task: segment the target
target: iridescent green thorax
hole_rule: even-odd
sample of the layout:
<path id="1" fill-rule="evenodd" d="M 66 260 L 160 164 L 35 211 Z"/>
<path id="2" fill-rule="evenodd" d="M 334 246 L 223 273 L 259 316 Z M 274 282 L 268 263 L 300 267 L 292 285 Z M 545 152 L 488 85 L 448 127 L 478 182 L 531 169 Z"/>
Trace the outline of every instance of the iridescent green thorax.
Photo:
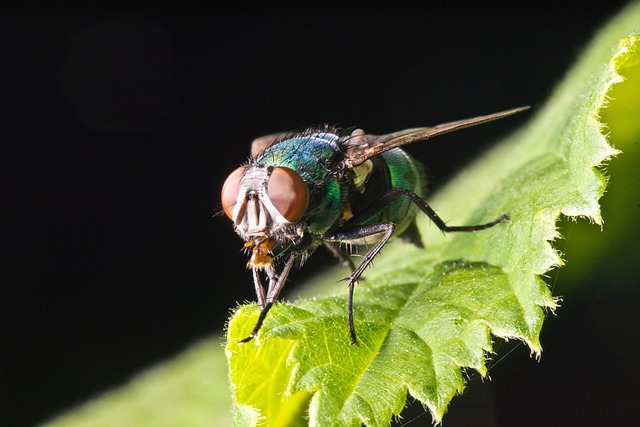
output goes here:
<path id="1" fill-rule="evenodd" d="M 348 186 L 338 180 L 335 167 L 341 157 L 339 138 L 336 134 L 328 132 L 314 132 L 307 135 L 300 135 L 282 141 L 268 147 L 256 160 L 256 164 L 271 166 L 284 166 L 295 170 L 307 184 L 309 191 L 309 204 L 305 218 L 309 232 L 313 235 L 324 235 L 327 230 L 338 225 L 348 191 Z"/>

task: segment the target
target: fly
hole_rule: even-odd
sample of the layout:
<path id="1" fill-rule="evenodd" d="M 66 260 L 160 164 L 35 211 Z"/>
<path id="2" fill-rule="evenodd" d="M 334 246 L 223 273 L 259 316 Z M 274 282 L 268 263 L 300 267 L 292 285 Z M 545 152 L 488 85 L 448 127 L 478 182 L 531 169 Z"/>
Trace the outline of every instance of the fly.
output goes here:
<path id="1" fill-rule="evenodd" d="M 422 165 L 399 147 L 415 142 L 509 116 L 529 107 L 521 107 L 493 114 L 438 125 L 434 127 L 409 129 L 381 136 L 369 135 L 358 129 L 347 135 L 330 126 L 310 129 L 297 133 L 267 135 L 253 141 L 250 161 L 232 172 L 223 185 L 221 196 L 223 211 L 233 221 L 235 230 L 251 255 L 247 267 L 251 269 L 257 298 L 261 311 L 254 329 L 242 342 L 248 342 L 257 335 L 269 310 L 277 299 L 291 269 L 297 261 L 302 262 L 320 246 L 325 246 L 349 268 L 347 313 L 351 344 L 358 344 L 353 317 L 353 296 L 355 284 L 392 235 L 404 235 L 418 243 L 415 215 L 422 210 L 442 232 L 469 232 L 487 229 L 509 219 L 506 214 L 484 224 L 457 226 L 448 226 L 424 200 L 425 182 Z M 342 247 L 371 246 L 357 268 Z M 261 276 L 265 277 L 268 283 L 265 291 Z"/>

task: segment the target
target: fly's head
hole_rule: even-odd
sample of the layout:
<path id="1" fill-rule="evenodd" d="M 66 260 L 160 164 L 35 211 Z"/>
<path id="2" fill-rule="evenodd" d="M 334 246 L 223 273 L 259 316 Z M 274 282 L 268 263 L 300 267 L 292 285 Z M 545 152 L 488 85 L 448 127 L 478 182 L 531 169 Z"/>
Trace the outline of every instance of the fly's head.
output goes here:
<path id="1" fill-rule="evenodd" d="M 248 266 L 252 268 L 263 268 L 271 264 L 272 259 L 271 255 L 274 248 L 296 243 L 303 236 L 305 225 L 301 220 L 306 211 L 309 200 L 309 193 L 307 185 L 297 172 L 287 167 L 277 167 L 252 164 L 240 167 L 231 173 L 223 185 L 221 194 L 222 206 L 225 213 L 234 223 L 235 230 L 245 243 L 245 247 L 251 250 L 252 254 Z"/>

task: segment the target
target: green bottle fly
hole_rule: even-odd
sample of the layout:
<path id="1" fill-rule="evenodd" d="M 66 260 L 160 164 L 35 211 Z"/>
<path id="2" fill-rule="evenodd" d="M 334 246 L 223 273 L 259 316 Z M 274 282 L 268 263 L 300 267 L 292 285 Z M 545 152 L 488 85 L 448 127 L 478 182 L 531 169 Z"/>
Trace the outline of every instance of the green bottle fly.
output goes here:
<path id="1" fill-rule="evenodd" d="M 512 115 L 527 108 L 523 107 L 502 112 L 425 128 L 410 129 L 380 136 L 369 135 L 358 129 L 346 135 L 328 125 L 299 132 L 268 135 L 253 141 L 250 161 L 232 172 L 223 185 L 221 196 L 223 211 L 233 222 L 236 231 L 251 254 L 248 266 L 252 271 L 258 302 L 262 310 L 253 331 L 244 341 L 249 341 L 257 334 L 269 310 L 277 298 L 295 261 L 303 262 L 319 245 L 324 245 L 342 261 L 351 267 L 352 273 L 347 279 L 349 292 L 347 311 L 351 344 L 357 344 L 353 315 L 353 293 L 355 284 L 376 255 L 393 235 L 405 233 L 415 239 L 415 216 L 421 210 L 444 232 L 466 232 L 487 229 L 509 218 L 505 214 L 485 224 L 449 227 L 424 200 L 425 184 L 423 166 L 400 147 L 408 144 Z M 345 249 L 353 246 L 366 246 L 370 247 L 359 266 L 355 266 Z M 261 274 L 269 281 L 266 291 L 262 283 Z"/>

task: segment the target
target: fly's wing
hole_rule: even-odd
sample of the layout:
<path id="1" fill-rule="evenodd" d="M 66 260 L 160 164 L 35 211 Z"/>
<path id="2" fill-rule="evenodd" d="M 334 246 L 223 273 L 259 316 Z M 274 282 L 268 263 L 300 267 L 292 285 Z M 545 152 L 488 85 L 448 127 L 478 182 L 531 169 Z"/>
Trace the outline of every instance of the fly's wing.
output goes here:
<path id="1" fill-rule="evenodd" d="M 350 137 L 346 138 L 342 144 L 345 150 L 345 158 L 342 162 L 341 166 L 348 169 L 352 168 L 364 162 L 368 159 L 376 155 L 391 149 L 435 137 L 441 135 L 506 117 L 528 109 L 530 107 L 520 107 L 517 108 L 474 118 L 461 120 L 438 125 L 428 128 L 416 128 L 404 130 L 385 135 L 368 135 L 359 129 L 354 131 Z"/>
<path id="2" fill-rule="evenodd" d="M 255 159 L 267 148 L 277 142 L 290 135 L 291 135 L 291 132 L 281 132 L 277 133 L 270 134 L 256 138 L 252 143 L 251 150 L 251 159 Z"/>

